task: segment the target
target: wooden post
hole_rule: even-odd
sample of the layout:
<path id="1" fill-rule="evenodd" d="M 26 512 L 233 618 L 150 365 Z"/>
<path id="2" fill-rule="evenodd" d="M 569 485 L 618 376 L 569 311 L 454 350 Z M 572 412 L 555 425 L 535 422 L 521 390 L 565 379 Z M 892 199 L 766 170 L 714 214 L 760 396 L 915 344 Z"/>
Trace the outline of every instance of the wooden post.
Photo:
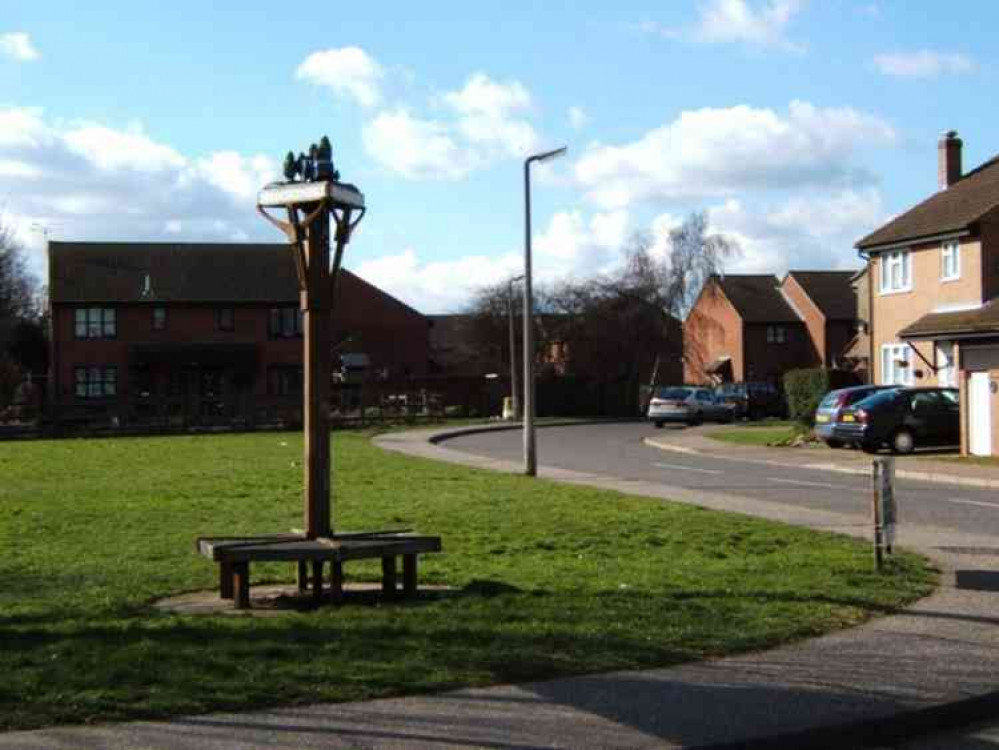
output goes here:
<path id="1" fill-rule="evenodd" d="M 324 563 L 322 559 L 312 560 L 312 570 L 313 578 L 312 583 L 313 587 L 312 592 L 314 602 L 317 604 L 321 601 L 323 589 L 323 573 Z"/>
<path id="2" fill-rule="evenodd" d="M 332 601 L 336 604 L 342 603 L 344 596 L 343 586 L 344 582 L 343 571 L 343 563 L 338 561 L 331 561 L 331 595 Z"/>
<path id="3" fill-rule="evenodd" d="M 304 320 L 304 389 L 305 401 L 304 440 L 305 523 L 307 537 L 313 539 L 332 536 L 330 487 L 331 479 L 329 412 L 330 408 L 331 348 L 330 336 L 331 312 L 330 251 L 329 244 L 330 215 L 323 209 L 308 227 L 306 245 L 306 285 L 300 296 Z"/>
<path id="4" fill-rule="evenodd" d="M 308 587 L 308 571 L 307 562 L 303 560 L 299 560 L 297 563 L 297 584 L 299 593 L 304 593 Z"/>
<path id="5" fill-rule="evenodd" d="M 881 572 L 883 565 L 883 547 L 882 530 L 880 508 L 880 491 L 881 473 L 884 469 L 883 465 L 876 459 L 874 459 L 872 472 L 873 482 L 872 502 L 873 506 L 874 544 L 874 551 L 875 571 Z"/>
<path id="6" fill-rule="evenodd" d="M 221 561 L 219 565 L 220 585 L 220 599 L 230 600 L 234 598 L 233 573 L 232 566 L 229 562 Z"/>
<path id="7" fill-rule="evenodd" d="M 383 595 L 387 598 L 394 598 L 397 591 L 397 583 L 396 560 L 394 555 L 382 556 L 383 590 Z"/>
<path id="8" fill-rule="evenodd" d="M 246 609 L 250 608 L 250 596 L 249 563 L 244 561 L 232 563 L 233 583 L 235 591 L 234 602 L 235 609 Z"/>
<path id="9" fill-rule="evenodd" d="M 416 554 L 407 554 L 403 556 L 403 586 L 404 594 L 407 598 L 416 597 L 418 589 L 418 571 L 417 560 L 418 558 Z"/>

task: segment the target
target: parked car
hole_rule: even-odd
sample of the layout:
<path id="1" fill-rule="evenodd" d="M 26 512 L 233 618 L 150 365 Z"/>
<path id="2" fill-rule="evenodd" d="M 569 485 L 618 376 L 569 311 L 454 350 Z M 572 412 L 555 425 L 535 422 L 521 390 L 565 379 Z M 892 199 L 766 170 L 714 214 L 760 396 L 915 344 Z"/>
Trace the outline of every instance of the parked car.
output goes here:
<path id="1" fill-rule="evenodd" d="M 661 428 L 665 422 L 682 422 L 692 425 L 706 421 L 731 422 L 735 415 L 734 407 L 717 398 L 710 388 L 685 386 L 659 388 L 650 401 L 648 419 L 653 422 L 656 428 Z"/>
<path id="2" fill-rule="evenodd" d="M 715 390 L 715 394 L 718 398 L 734 407 L 735 417 L 756 420 L 768 417 L 785 417 L 787 412 L 785 399 L 781 391 L 775 384 L 767 382 L 749 382 L 745 383 L 729 383 L 718 386 Z"/>
<path id="3" fill-rule="evenodd" d="M 841 448 L 845 443 L 834 436 L 834 429 L 846 408 L 880 391 L 890 388 L 892 386 L 883 386 L 865 385 L 833 390 L 827 393 L 820 403 L 814 415 L 814 430 L 816 437 L 824 441 L 830 448 Z"/>
<path id="4" fill-rule="evenodd" d="M 960 441 L 960 416 L 958 390 L 950 388 L 897 388 L 878 392 L 843 410 L 833 429 L 834 440 L 859 444 L 866 451 L 873 452 L 886 445 L 896 453 L 911 453 L 916 447 L 934 447 L 957 446 Z"/>

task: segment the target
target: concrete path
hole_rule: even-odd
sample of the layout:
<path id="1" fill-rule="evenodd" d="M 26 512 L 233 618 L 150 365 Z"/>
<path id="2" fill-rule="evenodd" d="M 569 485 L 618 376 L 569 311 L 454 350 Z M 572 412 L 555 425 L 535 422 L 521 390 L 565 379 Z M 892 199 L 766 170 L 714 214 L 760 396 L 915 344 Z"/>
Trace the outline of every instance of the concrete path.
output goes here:
<path id="1" fill-rule="evenodd" d="M 455 747 L 522 748 L 754 747 L 779 748 L 888 746 L 960 723 L 999 716 L 999 572 L 999 541 L 990 536 L 924 526 L 905 528 L 904 544 L 930 552 L 945 574 L 941 590 L 904 612 L 854 629 L 766 652 L 649 671 L 592 676 L 521 685 L 457 691 L 441 695 L 260 712 L 183 718 L 174 721 L 0 734 L 0 748 L 348 748 Z M 684 502 L 862 536 L 867 533 L 866 517 L 782 503 L 543 467 L 542 477 Z M 387 449 L 501 471 L 519 470 L 517 463 L 474 456 L 428 442 L 430 432 L 388 434 L 377 441 Z"/>

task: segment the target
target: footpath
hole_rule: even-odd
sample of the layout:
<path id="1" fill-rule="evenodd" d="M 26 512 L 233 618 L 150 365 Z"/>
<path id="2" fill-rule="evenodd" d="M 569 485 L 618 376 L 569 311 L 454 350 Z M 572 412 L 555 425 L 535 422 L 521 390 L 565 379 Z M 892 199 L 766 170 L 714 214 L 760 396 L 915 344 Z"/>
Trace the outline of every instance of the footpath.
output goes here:
<path id="1" fill-rule="evenodd" d="M 386 700 L 178 718 L 174 720 L 0 734 L 0 748 L 161 748 L 246 750 L 253 748 L 567 748 L 817 748 L 902 747 L 921 750 L 999 747 L 988 732 L 926 739 L 926 735 L 980 721 L 999 720 L 999 539 L 934 527 L 901 527 L 899 542 L 932 557 L 942 571 L 942 585 L 935 593 L 906 610 L 845 631 L 768 651 L 645 671 L 606 674 Z M 599 475 L 542 467 L 541 477 L 738 512 L 863 537 L 869 533 L 868 518 Z M 448 434 L 427 430 L 383 435 L 377 442 L 386 449 L 498 471 L 519 471 L 519 464 L 461 453 L 444 441 Z"/>

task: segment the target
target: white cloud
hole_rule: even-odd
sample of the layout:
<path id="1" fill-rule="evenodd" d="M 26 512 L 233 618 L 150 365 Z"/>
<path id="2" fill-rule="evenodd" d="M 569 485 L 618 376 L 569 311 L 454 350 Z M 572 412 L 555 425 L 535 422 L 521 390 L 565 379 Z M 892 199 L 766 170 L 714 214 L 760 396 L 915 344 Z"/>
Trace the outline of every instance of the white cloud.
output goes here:
<path id="1" fill-rule="evenodd" d="M 474 166 L 473 155 L 459 147 L 445 122 L 419 119 L 403 109 L 381 112 L 374 120 L 365 126 L 362 132 L 363 143 L 368 154 L 387 168 L 409 179 L 435 178 L 456 179 L 465 176 Z"/>
<path id="2" fill-rule="evenodd" d="M 699 18 L 693 35 L 696 40 L 709 43 L 742 43 L 759 47 L 779 47 L 790 50 L 802 50 L 800 46 L 789 41 L 786 37 L 786 29 L 792 19 L 804 7 L 804 0 L 769 0 L 753 5 L 746 0 L 711 0 L 701 6 Z"/>
<path id="3" fill-rule="evenodd" d="M 466 82 L 462 89 L 446 93 L 434 99 L 439 116 L 432 118 L 421 117 L 402 107 L 383 110 L 364 126 L 362 136 L 367 153 L 386 168 L 410 179 L 458 179 L 505 158 L 525 156 L 538 145 L 537 133 L 523 115 L 531 106 L 530 93 L 517 81 L 502 83 L 494 81 L 482 73 L 474 73 Z"/>
<path id="4" fill-rule="evenodd" d="M 683 112 L 674 121 L 648 132 L 636 142 L 618 146 L 592 145 L 574 166 L 577 180 L 587 191 L 588 198 L 604 208 L 622 208 L 638 200 L 663 200 L 732 194 L 745 189 L 781 189 L 856 183 L 870 180 L 866 172 L 849 164 L 853 151 L 864 144 L 881 145 L 893 143 L 896 133 L 883 119 L 849 108 L 819 108 L 807 102 L 793 101 L 785 114 L 743 105 L 724 109 L 705 109 Z"/>
<path id="5" fill-rule="evenodd" d="M 335 93 L 349 96 L 365 107 L 373 107 L 378 105 L 382 98 L 381 85 L 384 75 L 383 67 L 362 49 L 355 46 L 323 50 L 311 54 L 300 64 L 296 71 L 296 77 L 330 89 Z"/>
<path id="6" fill-rule="evenodd" d="M 496 257 L 468 256 L 453 260 L 422 262 L 411 247 L 400 253 L 366 261 L 351 270 L 361 277 L 424 313 L 456 312 L 466 306 L 478 288 L 504 280 L 520 272 L 523 267 L 523 258 L 518 252 Z"/>
<path id="7" fill-rule="evenodd" d="M 41 236 L 27 232 L 33 223 L 49 228 L 56 239 L 148 240 L 170 234 L 184 240 L 237 240 L 250 236 L 277 241 L 281 239 L 253 213 L 257 188 L 278 175 L 278 165 L 267 157 L 218 152 L 199 158 L 188 157 L 148 134 L 137 124 L 121 130 L 98 123 L 51 124 L 39 109 L 0 109 L 0 202 L 19 229 L 19 235 L 36 255 L 32 267 L 42 273 Z"/>
<path id="8" fill-rule="evenodd" d="M 944 74 L 961 74 L 973 72 L 976 67 L 972 59 L 966 55 L 959 53 L 947 53 L 922 50 L 910 53 L 898 53 L 880 54 L 874 57 L 874 65 L 883 74 L 896 77 L 921 78 L 932 78 Z"/>
<path id="9" fill-rule="evenodd" d="M 588 124 L 589 117 L 583 108 L 576 106 L 571 106 L 568 111 L 568 119 L 571 127 L 576 130 L 580 130 Z"/>
<path id="10" fill-rule="evenodd" d="M 24 32 L 9 32 L 0 34 L 0 55 L 7 57 L 20 62 L 29 62 L 39 59 L 40 55 L 34 46 L 29 35 Z"/>
<path id="11" fill-rule="evenodd" d="M 669 27 L 655 21 L 647 20 L 636 25 L 634 28 L 643 33 L 662 37 L 668 39 L 678 39 L 684 36 L 684 32 L 680 29 L 673 27 Z"/>

